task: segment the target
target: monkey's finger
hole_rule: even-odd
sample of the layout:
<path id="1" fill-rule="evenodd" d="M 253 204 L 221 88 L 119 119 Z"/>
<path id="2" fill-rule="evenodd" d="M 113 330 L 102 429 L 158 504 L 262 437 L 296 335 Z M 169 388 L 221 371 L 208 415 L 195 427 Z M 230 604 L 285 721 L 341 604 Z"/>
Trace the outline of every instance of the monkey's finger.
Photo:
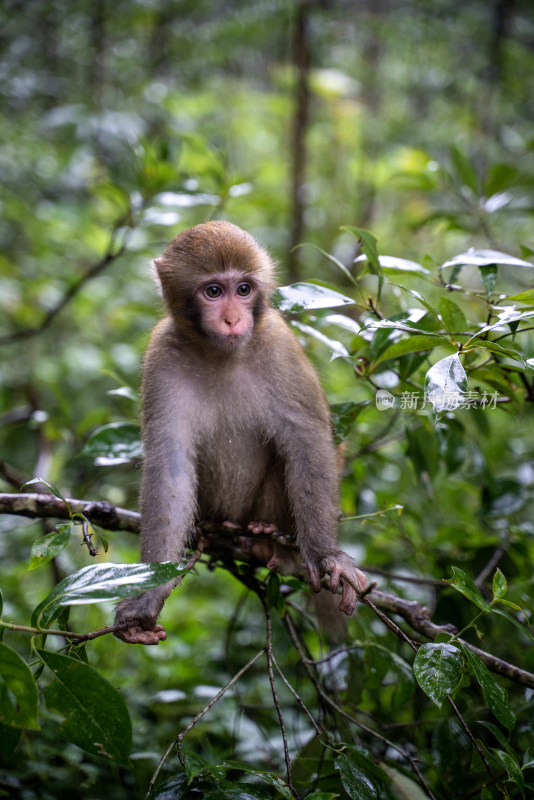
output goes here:
<path id="1" fill-rule="evenodd" d="M 158 624 L 151 630 L 146 630 L 138 625 L 134 625 L 128 628 L 116 632 L 115 635 L 126 643 L 150 645 L 157 645 L 161 641 L 166 639 L 166 633 L 164 627 Z"/>
<path id="2" fill-rule="evenodd" d="M 344 582 L 342 589 L 342 598 L 338 609 L 350 617 L 354 611 L 357 600 L 357 595 L 355 591 L 348 583 Z"/>
<path id="3" fill-rule="evenodd" d="M 342 572 L 341 566 L 337 562 L 332 565 L 330 572 L 330 590 L 333 594 L 337 593 L 340 583 Z"/>
<path id="4" fill-rule="evenodd" d="M 263 533 L 268 535 L 277 531 L 277 526 L 271 523 L 255 522 L 250 522 L 247 526 L 249 530 L 255 534 Z"/>
<path id="5" fill-rule="evenodd" d="M 280 560 L 275 553 L 270 559 L 266 565 L 267 569 L 275 571 L 279 571 L 282 565 Z"/>
<path id="6" fill-rule="evenodd" d="M 321 591 L 321 575 L 316 565 L 312 564 L 307 564 L 308 568 L 310 581 L 311 586 L 313 591 L 317 593 Z"/>

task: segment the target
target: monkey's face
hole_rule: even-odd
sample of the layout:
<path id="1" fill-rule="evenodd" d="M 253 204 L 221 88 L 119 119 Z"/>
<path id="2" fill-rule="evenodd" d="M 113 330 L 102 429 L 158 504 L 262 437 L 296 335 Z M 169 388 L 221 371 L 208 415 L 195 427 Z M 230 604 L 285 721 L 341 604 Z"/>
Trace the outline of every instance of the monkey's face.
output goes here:
<path id="1" fill-rule="evenodd" d="M 215 345 L 226 350 L 238 348 L 248 341 L 252 335 L 259 298 L 258 287 L 249 275 L 233 270 L 213 275 L 201 284 L 195 293 L 194 300 L 196 306 L 198 323 L 203 334 Z"/>

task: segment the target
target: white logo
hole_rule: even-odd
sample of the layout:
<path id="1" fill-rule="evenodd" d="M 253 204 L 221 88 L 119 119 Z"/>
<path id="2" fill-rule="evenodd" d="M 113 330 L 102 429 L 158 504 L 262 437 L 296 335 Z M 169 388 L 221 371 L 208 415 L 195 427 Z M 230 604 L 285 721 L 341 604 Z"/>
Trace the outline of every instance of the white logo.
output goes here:
<path id="1" fill-rule="evenodd" d="M 391 393 L 383 389 L 377 391 L 375 399 L 377 409 L 382 411 L 387 410 L 395 406 L 395 397 Z"/>

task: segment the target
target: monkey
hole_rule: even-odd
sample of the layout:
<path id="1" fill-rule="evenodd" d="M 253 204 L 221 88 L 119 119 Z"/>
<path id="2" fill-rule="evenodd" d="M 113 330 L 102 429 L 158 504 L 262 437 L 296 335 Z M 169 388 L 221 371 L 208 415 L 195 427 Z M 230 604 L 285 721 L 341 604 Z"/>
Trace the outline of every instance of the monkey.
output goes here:
<path id="1" fill-rule="evenodd" d="M 268 302 L 275 285 L 274 264 L 267 252 L 248 233 L 231 223 L 215 219 L 179 233 L 154 263 L 167 313 L 152 332 L 143 367 L 141 428 L 144 453 L 140 494 L 141 528 L 141 558 L 142 562 L 179 561 L 200 519 L 269 534 L 276 530 L 296 538 L 299 560 L 315 593 L 321 591 L 321 578 L 328 573 L 330 590 L 335 594 L 342 587 L 339 610 L 350 616 L 356 604 L 357 591 L 364 592 L 368 579 L 338 545 L 338 458 L 334 442 L 329 408 L 316 372 L 281 314 Z M 127 643 L 157 644 L 166 638 L 166 631 L 156 620 L 176 582 L 124 599 L 117 605 L 115 623 L 124 627 L 114 634 Z M 281 569 L 280 545 L 275 544 L 267 553 L 269 569 Z"/>

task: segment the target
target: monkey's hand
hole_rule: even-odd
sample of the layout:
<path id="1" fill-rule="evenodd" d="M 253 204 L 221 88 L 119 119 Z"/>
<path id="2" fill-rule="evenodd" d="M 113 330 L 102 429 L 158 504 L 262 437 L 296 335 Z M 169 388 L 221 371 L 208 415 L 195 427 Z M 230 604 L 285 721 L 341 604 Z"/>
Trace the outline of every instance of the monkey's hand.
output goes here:
<path id="1" fill-rule="evenodd" d="M 117 606 L 115 618 L 115 625 L 127 625 L 120 630 L 113 632 L 116 637 L 127 643 L 150 645 L 157 645 L 162 640 L 166 640 L 166 633 L 164 627 L 156 623 L 157 617 L 162 608 L 165 597 L 162 599 L 156 589 L 124 600 Z"/>
<path id="2" fill-rule="evenodd" d="M 342 585 L 342 597 L 338 609 L 349 616 L 354 612 L 359 593 L 363 593 L 368 585 L 368 580 L 364 573 L 359 570 L 350 556 L 341 550 L 334 554 L 321 559 L 320 568 L 323 574 L 328 574 L 330 578 L 330 590 L 333 594 L 337 593 L 339 586 Z M 313 579 L 311 571 L 312 587 L 316 592 L 316 583 Z"/>

